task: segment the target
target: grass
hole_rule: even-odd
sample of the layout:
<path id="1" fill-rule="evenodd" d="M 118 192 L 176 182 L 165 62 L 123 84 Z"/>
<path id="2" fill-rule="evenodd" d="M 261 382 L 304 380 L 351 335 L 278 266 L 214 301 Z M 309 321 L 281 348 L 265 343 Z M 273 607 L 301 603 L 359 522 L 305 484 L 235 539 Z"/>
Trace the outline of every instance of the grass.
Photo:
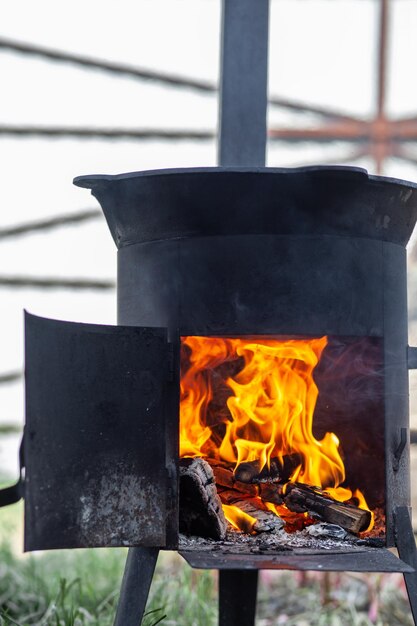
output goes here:
<path id="1" fill-rule="evenodd" d="M 110 626 L 113 622 L 126 553 L 124 549 L 77 550 L 60 551 L 22 556 L 20 552 L 22 508 L 19 504 L 0 511 L 0 626 Z M 273 572 L 261 572 L 256 626 L 396 626 L 413 625 L 402 576 L 382 574 L 373 575 Z M 217 622 L 217 573 L 192 570 L 177 554 L 163 553 L 159 559 L 144 620 L 142 626 L 215 626 Z"/>
<path id="2" fill-rule="evenodd" d="M 21 555 L 22 535 L 22 508 L 20 504 L 0 510 L 0 626 L 109 626 L 113 623 L 127 550 L 123 549 L 72 550 L 54 551 L 30 555 Z M 201 625 L 209 626 L 216 622 L 216 586 L 213 574 L 197 572 L 188 567 L 178 555 L 165 552 L 159 559 L 144 620 L 143 626 Z"/>
<path id="3" fill-rule="evenodd" d="M 125 555 L 124 550 L 92 550 L 62 551 L 18 560 L 6 549 L 2 547 L 0 573 L 0 624 L 10 626 L 17 624 L 21 626 L 31 625 L 46 626 L 110 626 L 113 621 Z M 143 623 L 147 626 L 154 626 L 158 623 L 167 624 L 214 624 L 215 608 L 213 593 L 213 585 L 210 575 L 197 576 L 188 568 L 178 566 L 171 558 L 171 563 L 160 563 L 152 588 L 152 598 Z"/>

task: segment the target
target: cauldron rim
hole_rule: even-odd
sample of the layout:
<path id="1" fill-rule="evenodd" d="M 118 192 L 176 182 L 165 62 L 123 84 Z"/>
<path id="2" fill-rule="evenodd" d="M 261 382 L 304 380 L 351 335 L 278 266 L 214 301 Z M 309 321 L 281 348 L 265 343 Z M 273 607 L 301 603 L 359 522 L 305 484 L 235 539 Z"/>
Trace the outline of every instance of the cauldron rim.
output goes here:
<path id="1" fill-rule="evenodd" d="M 412 189 L 417 189 L 417 183 L 399 178 L 376 175 L 371 174 L 364 168 L 352 166 L 332 165 L 312 165 L 291 168 L 283 167 L 278 168 L 272 167 L 214 167 L 171 168 L 143 170 L 114 174 L 97 174 L 76 176 L 73 180 L 74 185 L 84 188 L 92 189 L 96 185 L 108 181 L 121 181 L 129 179 L 162 176 L 202 174 L 214 174 L 218 175 L 224 173 L 278 175 L 302 175 L 306 174 L 319 175 L 345 175 L 355 179 L 367 179 L 371 181 L 401 186 Z"/>
<path id="2" fill-rule="evenodd" d="M 296 168 L 231 168 L 208 167 L 141 171 L 114 175 L 106 174 L 76 177 L 74 184 L 89 189 L 101 205 L 116 245 L 119 249 L 133 244 L 165 240 L 176 240 L 191 237 L 270 234 L 280 236 L 334 236 L 368 238 L 404 245 L 408 242 L 417 219 L 417 184 L 392 178 L 369 175 L 365 169 L 342 166 L 311 166 Z"/>

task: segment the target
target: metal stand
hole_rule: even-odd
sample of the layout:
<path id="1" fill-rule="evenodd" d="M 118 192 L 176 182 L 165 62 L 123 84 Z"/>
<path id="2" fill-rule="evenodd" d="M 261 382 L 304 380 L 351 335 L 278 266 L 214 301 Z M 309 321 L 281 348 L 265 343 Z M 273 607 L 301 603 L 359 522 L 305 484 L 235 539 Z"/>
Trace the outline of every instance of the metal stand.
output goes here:
<path id="1" fill-rule="evenodd" d="M 114 626 L 140 626 L 144 613 L 154 572 L 159 550 L 155 548 L 131 548 L 128 554 L 122 584 L 120 598 L 115 619 Z M 255 626 L 255 620 L 257 596 L 258 576 L 258 570 L 220 570 L 219 575 L 219 626 Z"/>
<path id="2" fill-rule="evenodd" d="M 258 570 L 219 570 L 219 626 L 254 626 L 255 621 L 258 579 Z"/>
<path id="3" fill-rule="evenodd" d="M 130 548 L 128 554 L 121 589 L 120 597 L 114 624 L 114 626 L 140 626 L 143 616 L 158 556 L 159 549 L 155 548 Z"/>
<path id="4" fill-rule="evenodd" d="M 414 622 L 417 626 L 417 552 L 415 539 L 412 527 L 409 509 L 408 507 L 403 506 L 396 508 L 395 515 L 395 529 L 396 543 L 400 558 L 405 562 L 416 570 L 412 573 L 404 573 L 404 577 Z"/>

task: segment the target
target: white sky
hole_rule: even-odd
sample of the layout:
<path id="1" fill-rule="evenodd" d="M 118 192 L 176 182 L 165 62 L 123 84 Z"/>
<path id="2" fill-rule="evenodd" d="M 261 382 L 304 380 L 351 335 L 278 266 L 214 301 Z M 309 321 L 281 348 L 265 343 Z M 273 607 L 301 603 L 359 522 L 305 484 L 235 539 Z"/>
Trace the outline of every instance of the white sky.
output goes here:
<path id="1" fill-rule="evenodd" d="M 195 78 L 217 81 L 219 65 L 220 0 L 98 0 L 63 2 L 49 0 L 1 2 L 1 3 L 0 37 Z M 67 125 L 113 127 L 215 129 L 217 121 L 217 97 L 47 61 L 0 50 L 0 124 Z M 375 97 L 373 76 L 376 62 L 377 0 L 271 0 L 270 55 L 270 93 L 365 116 L 371 114 Z M 0 138 L 0 227 L 98 206 L 87 191 L 72 186 L 72 178 L 79 174 L 108 173 L 167 167 L 216 165 L 215 142 L 142 142 L 56 139 Z M 77 226 L 0 241 L 0 274 L 18 275 L 115 278 L 116 250 L 103 219 Z M 7 289 L 0 287 L 1 316 L 0 335 L 0 374 L 23 367 L 22 309 L 57 318 L 100 323 L 115 323 L 115 293 L 59 290 Z M 417 91 L 414 73 L 417 57 L 417 2 L 413 0 L 391 0 L 392 22 L 388 100 L 390 115 L 397 116 L 417 112 Z M 349 153 L 349 147 L 275 146 L 269 148 L 268 165 L 281 166 L 332 162 Z M 21 384 L 0 385 L 0 423 L 23 422 L 23 389 Z M 0 441 L 0 471 L 16 471 L 17 436 Z M 269 113 L 270 124 L 311 124 L 314 119 L 274 110 Z M 390 162 L 385 173 L 401 178 L 417 179 L 416 167 Z M 372 162 L 357 162 L 372 171 Z"/>

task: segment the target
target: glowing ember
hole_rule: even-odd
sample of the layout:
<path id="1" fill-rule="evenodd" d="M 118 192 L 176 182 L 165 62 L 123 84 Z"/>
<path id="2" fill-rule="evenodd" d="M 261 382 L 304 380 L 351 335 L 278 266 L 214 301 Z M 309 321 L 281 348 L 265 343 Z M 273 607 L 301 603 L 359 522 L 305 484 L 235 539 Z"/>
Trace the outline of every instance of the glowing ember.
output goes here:
<path id="1" fill-rule="evenodd" d="M 342 502 L 355 498 L 361 508 L 368 509 L 364 496 L 357 490 L 353 495 L 351 490 L 341 485 L 345 480 L 345 469 L 339 450 L 339 441 L 334 433 L 328 432 L 320 441 L 313 436 L 313 416 L 319 391 L 313 377 L 313 372 L 327 343 L 327 337 L 302 339 L 226 338 L 189 336 L 181 339 L 187 366 L 181 376 L 180 433 L 180 456 L 199 456 L 229 463 L 235 468 L 244 462 L 258 461 L 261 471 L 274 457 L 282 461 L 287 455 L 298 454 L 301 461 L 290 477 L 290 481 L 323 488 L 335 499 Z M 239 508 L 224 505 L 226 518 L 235 526 L 248 528 L 249 521 L 237 522 Z M 218 402 L 217 393 L 220 387 L 225 401 L 223 408 L 213 412 L 213 404 Z M 220 367 L 229 368 L 220 376 L 215 369 Z M 216 377 L 221 380 L 221 387 L 216 382 Z"/>

